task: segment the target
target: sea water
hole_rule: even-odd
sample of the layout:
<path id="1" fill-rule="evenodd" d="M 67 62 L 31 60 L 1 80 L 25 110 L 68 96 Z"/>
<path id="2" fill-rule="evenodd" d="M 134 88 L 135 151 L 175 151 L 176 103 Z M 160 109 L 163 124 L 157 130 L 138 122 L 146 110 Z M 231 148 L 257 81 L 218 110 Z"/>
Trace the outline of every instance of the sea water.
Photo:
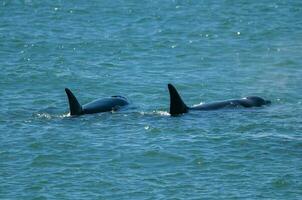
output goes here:
<path id="1" fill-rule="evenodd" d="M 162 1 L 108 0 L 74 1 L 52 0 L 0 0 L 0 199 L 182 199 L 302 199 L 302 89 L 301 85 L 302 65 L 302 2 L 298 0 L 253 1 L 167 0 Z M 194 112 L 178 117 L 169 116 L 169 98 L 167 83 L 173 83 L 187 104 L 192 105 L 207 102 L 257 95 L 272 101 L 272 105 L 259 108 Z M 114 95 L 125 95 L 132 103 L 128 108 L 117 112 L 70 117 L 67 99 L 64 90 L 70 87 L 82 105 L 98 98 Z"/>

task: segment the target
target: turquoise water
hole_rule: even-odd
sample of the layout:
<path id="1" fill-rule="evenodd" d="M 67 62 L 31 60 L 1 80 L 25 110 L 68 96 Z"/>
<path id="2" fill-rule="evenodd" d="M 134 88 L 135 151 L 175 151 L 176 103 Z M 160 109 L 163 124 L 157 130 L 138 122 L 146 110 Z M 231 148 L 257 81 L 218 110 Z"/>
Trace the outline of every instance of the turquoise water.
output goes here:
<path id="1" fill-rule="evenodd" d="M 281 1 L 189 1 L 112 1 L 12 0 L 0 0 L 0 104 L 0 199 L 302 199 L 302 193 L 302 89 L 301 85 L 302 65 L 302 4 L 301 0 Z M 179 90 L 188 105 L 253 95 L 257 95 L 271 100 L 273 105 L 261 108 L 196 112 L 173 118 L 168 115 L 169 101 L 167 83 L 173 83 Z M 83 104 L 100 97 L 115 95 L 125 95 L 131 102 L 131 107 L 120 112 L 96 114 L 73 118 L 69 117 L 67 100 L 64 90 L 68 86 Z"/>

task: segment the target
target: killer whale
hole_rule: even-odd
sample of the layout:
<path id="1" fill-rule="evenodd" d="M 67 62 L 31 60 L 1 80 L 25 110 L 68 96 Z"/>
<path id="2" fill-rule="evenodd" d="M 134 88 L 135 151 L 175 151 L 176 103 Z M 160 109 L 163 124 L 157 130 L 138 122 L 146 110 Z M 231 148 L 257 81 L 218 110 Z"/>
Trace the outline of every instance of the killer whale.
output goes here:
<path id="1" fill-rule="evenodd" d="M 67 95 L 69 104 L 70 111 L 70 115 L 74 116 L 76 115 L 91 114 L 103 112 L 109 112 L 115 110 L 117 110 L 129 104 L 128 99 L 122 96 L 113 96 L 105 98 L 95 100 L 82 106 L 77 99 L 70 89 L 66 88 L 65 87 L 65 91 Z"/>
<path id="2" fill-rule="evenodd" d="M 240 99 L 232 99 L 223 101 L 219 101 L 210 103 L 203 104 L 191 107 L 188 107 L 184 102 L 176 89 L 172 84 L 168 84 L 168 88 L 170 96 L 170 109 L 169 111 L 171 116 L 175 116 L 181 114 L 189 112 L 191 110 L 198 110 L 202 111 L 215 110 L 225 108 L 236 107 L 240 107 L 240 106 L 248 108 L 251 107 L 259 107 L 263 105 L 267 105 L 271 103 L 272 102 L 268 100 L 264 100 L 263 98 L 256 96 L 250 96 Z"/>

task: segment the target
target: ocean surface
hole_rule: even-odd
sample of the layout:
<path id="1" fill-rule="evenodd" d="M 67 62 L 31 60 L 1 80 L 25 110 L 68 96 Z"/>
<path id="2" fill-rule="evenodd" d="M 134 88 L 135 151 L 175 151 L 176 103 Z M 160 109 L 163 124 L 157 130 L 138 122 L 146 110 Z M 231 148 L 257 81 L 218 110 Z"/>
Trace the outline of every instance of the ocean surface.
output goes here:
<path id="1" fill-rule="evenodd" d="M 76 0 L 72 1 L 56 0 L 0 0 L 0 199 L 33 199 L 37 200 L 50 199 L 117 199 L 187 199 L 302 199 L 302 0 L 244 1 L 223 0 L 219 1 L 205 0 L 163 0 L 144 1 L 132 0 Z M 169 97 L 167 87 L 168 82 L 174 84 L 188 105 L 193 105 L 215 101 L 257 95 L 272 101 L 270 106 L 247 109 L 228 109 L 204 112 L 193 112 L 177 117 L 169 116 Z M 66 94 L 63 90 L 69 87 L 83 105 L 98 98 L 114 95 L 125 95 L 132 104 L 127 108 L 117 112 L 70 117 Z"/>

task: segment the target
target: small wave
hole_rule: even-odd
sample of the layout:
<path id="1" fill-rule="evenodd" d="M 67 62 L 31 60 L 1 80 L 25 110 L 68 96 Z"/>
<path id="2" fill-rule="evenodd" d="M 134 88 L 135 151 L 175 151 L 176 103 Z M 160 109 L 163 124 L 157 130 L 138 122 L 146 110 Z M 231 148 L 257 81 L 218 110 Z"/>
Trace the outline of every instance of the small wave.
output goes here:
<path id="1" fill-rule="evenodd" d="M 260 133 L 252 136 L 255 138 L 280 138 L 290 140 L 297 141 L 301 139 L 294 136 L 288 135 L 289 134 L 271 133 L 266 132 L 264 133 Z"/>
<path id="2" fill-rule="evenodd" d="M 57 165 L 59 164 L 58 160 L 61 158 L 57 155 L 53 154 L 48 154 L 46 155 L 38 155 L 32 160 L 31 165 L 31 166 L 38 167 L 47 167 Z"/>
<path id="3" fill-rule="evenodd" d="M 71 116 L 70 113 L 66 113 L 68 114 L 63 114 L 57 116 L 60 118 L 66 118 Z"/>
<path id="4" fill-rule="evenodd" d="M 170 116 L 170 113 L 166 111 L 154 111 L 152 112 L 161 116 Z"/>
<path id="5" fill-rule="evenodd" d="M 46 113 L 37 113 L 36 116 L 37 118 L 46 119 L 51 119 L 52 117 L 50 114 Z"/>
<path id="6" fill-rule="evenodd" d="M 45 119 L 50 120 L 56 118 L 61 118 L 61 119 L 70 117 L 71 116 L 70 113 L 61 114 L 57 114 L 43 113 L 37 113 L 33 115 L 35 116 L 34 117 L 38 119 Z"/>
<path id="7" fill-rule="evenodd" d="M 152 149 L 154 150 L 149 150 L 143 153 L 143 155 L 144 157 L 152 160 L 157 159 L 161 160 L 165 159 L 166 160 L 181 161 L 185 160 L 185 157 L 178 154 L 172 153 L 168 151 L 165 151 L 161 149 Z"/>
<path id="8" fill-rule="evenodd" d="M 140 113 L 139 111 L 139 114 L 144 115 L 155 115 L 166 116 L 170 116 L 170 113 L 166 111 L 159 111 L 145 112 L 141 111 Z"/>

